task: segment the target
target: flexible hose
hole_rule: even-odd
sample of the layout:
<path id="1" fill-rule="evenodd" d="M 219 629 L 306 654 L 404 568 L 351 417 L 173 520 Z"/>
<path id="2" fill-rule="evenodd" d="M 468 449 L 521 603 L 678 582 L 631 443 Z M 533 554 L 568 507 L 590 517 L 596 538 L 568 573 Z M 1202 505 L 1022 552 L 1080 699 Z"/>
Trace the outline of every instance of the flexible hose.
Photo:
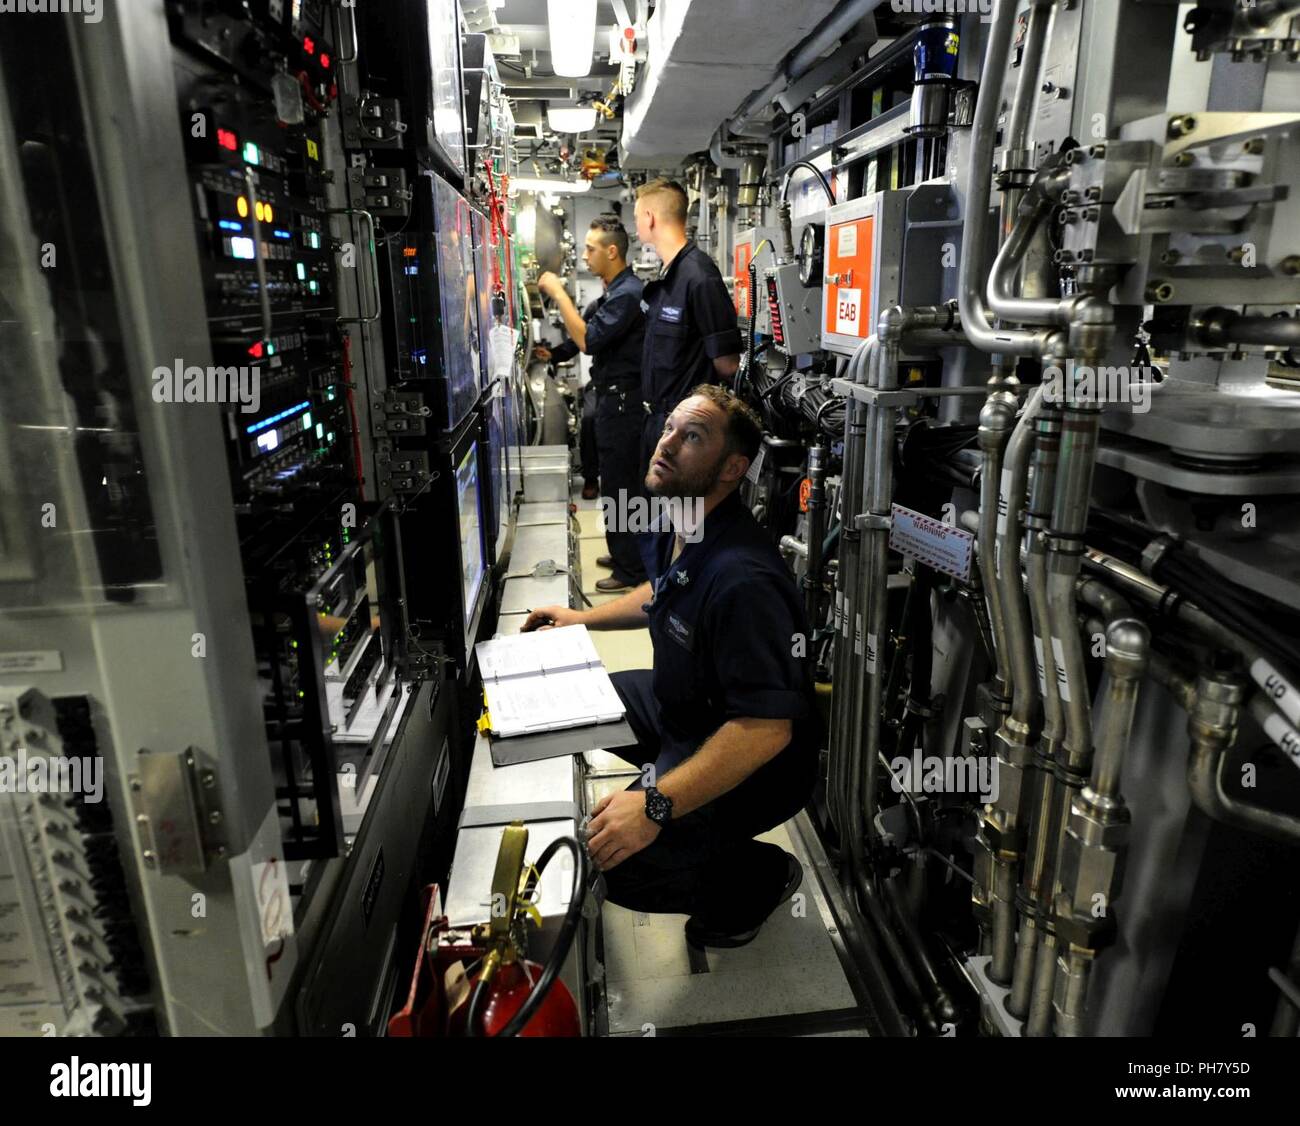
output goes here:
<path id="1" fill-rule="evenodd" d="M 566 915 L 541 975 L 523 1004 L 496 1037 L 517 1037 L 537 1011 L 556 980 L 572 946 L 581 916 L 586 887 L 588 870 L 586 854 L 572 837 L 562 837 L 552 842 L 544 851 L 535 866 L 538 879 L 553 856 L 563 847 L 573 855 L 575 863 L 573 886 Z M 486 992 L 486 983 L 481 977 L 474 987 L 467 1016 L 468 1036 L 479 1036 L 478 1012 Z M 530 893 L 536 882 L 531 880 L 525 891 Z"/>

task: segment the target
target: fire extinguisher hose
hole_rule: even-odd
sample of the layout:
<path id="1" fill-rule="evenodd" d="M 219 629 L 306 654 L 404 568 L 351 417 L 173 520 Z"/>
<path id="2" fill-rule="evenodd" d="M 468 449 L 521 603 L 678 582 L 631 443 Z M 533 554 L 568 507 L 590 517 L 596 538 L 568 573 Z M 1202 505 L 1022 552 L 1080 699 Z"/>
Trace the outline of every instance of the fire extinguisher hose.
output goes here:
<path id="1" fill-rule="evenodd" d="M 538 879 L 558 849 L 567 848 L 574 858 L 573 886 L 566 915 L 543 970 L 527 999 L 497 1036 L 516 1037 L 527 1024 L 545 999 L 565 962 L 575 938 L 586 894 L 588 865 L 586 853 L 572 837 L 562 837 L 552 842 L 543 852 L 535 866 Z M 468 1036 L 480 1036 L 480 1013 L 486 996 L 488 983 L 481 975 L 471 995 L 466 1023 Z"/>

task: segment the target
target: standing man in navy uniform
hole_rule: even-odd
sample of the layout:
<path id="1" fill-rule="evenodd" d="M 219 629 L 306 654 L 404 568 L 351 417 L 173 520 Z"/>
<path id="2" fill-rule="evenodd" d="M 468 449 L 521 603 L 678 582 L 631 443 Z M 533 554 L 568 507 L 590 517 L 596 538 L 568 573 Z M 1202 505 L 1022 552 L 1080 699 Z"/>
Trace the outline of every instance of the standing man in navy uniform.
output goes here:
<path id="1" fill-rule="evenodd" d="M 609 594 L 640 585 L 647 576 L 632 532 L 624 530 L 629 498 L 640 495 L 644 468 L 639 457 L 643 415 L 640 372 L 645 322 L 641 307 L 642 284 L 627 263 L 629 238 L 617 215 L 600 215 L 593 221 L 585 239 L 584 260 L 589 270 L 604 282 L 604 292 L 580 314 L 557 275 L 547 272 L 538 279 L 538 289 L 557 302 L 570 340 L 549 351 L 537 350 L 542 359 L 566 360 L 580 350 L 592 356 L 592 380 L 597 396 L 595 426 L 599 471 L 609 553 L 597 562 L 612 569 L 612 576 L 596 581 L 596 590 Z"/>
<path id="2" fill-rule="evenodd" d="M 660 178 L 638 189 L 635 213 L 638 239 L 653 246 L 663 263 L 662 277 L 645 285 L 643 307 L 647 318 L 642 369 L 642 395 L 647 413 L 641 452 L 641 470 L 646 470 L 668 415 L 699 384 L 713 383 L 729 385 L 738 370 L 742 343 L 734 306 L 717 266 L 708 255 L 686 237 L 687 192 L 678 183 Z"/>
<path id="3" fill-rule="evenodd" d="M 753 411 L 723 387 L 700 386 L 669 414 L 645 482 L 651 496 L 676 501 L 678 526 L 640 537 L 650 579 L 622 598 L 587 611 L 551 606 L 532 611 L 523 630 L 582 623 L 590 629 L 649 628 L 654 654 L 653 668 L 612 675 L 638 744 L 613 751 L 643 770 L 634 786 L 604 799 L 593 810 L 587 849 L 606 877 L 609 900 L 634 910 L 688 914 L 687 939 L 696 946 L 740 946 L 754 939 L 764 920 L 795 892 L 803 876 L 798 860 L 778 847 L 752 839 L 798 814 L 813 792 L 819 733 L 802 602 L 789 571 L 737 492 L 761 439 L 761 426 Z M 679 518 L 687 511 L 703 515 L 697 524 Z"/>

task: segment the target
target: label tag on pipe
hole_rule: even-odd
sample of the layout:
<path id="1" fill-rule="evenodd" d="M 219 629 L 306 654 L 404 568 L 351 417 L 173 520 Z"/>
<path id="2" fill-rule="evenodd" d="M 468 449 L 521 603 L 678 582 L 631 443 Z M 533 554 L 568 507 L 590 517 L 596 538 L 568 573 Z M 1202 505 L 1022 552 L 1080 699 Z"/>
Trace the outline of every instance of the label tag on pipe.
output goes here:
<path id="1" fill-rule="evenodd" d="M 861 612 L 855 615 L 855 624 L 854 641 L 855 651 L 857 655 L 862 655 L 863 651 L 863 624 Z"/>
<path id="2" fill-rule="evenodd" d="M 1043 641 L 1036 633 L 1033 638 L 1034 642 L 1035 657 L 1040 694 L 1046 697 L 1047 687 L 1045 671 L 1045 659 Z"/>
<path id="3" fill-rule="evenodd" d="M 1010 504 L 1010 495 L 1012 479 L 1012 472 L 1008 469 L 1003 469 L 1001 475 L 998 499 L 997 535 L 1000 537 L 1006 534 Z"/>
<path id="4" fill-rule="evenodd" d="M 971 533 L 895 503 L 892 507 L 892 519 L 889 537 L 890 547 L 901 554 L 913 558 L 929 567 L 968 583 L 971 577 L 974 537 Z"/>
<path id="5" fill-rule="evenodd" d="M 1271 700 L 1273 704 L 1293 725 L 1300 726 L 1300 694 L 1270 662 L 1263 658 L 1257 658 L 1250 666 L 1250 674 L 1266 696 Z"/>
<path id="6" fill-rule="evenodd" d="M 840 624 L 840 633 L 847 639 L 849 636 L 849 625 L 851 617 L 851 599 L 846 595 L 844 599 L 843 612 Z"/>
<path id="7" fill-rule="evenodd" d="M 1300 767 L 1300 734 L 1278 714 L 1272 713 L 1265 721 L 1263 725 L 1264 732 L 1281 749 L 1290 757 L 1293 763 Z"/>
<path id="8" fill-rule="evenodd" d="M 1071 702 L 1070 686 L 1065 670 L 1065 659 L 1062 641 L 1056 637 L 1052 637 L 1051 641 L 1053 654 L 1056 664 L 1056 674 L 1059 694 L 1062 701 L 1067 703 Z"/>
<path id="9" fill-rule="evenodd" d="M 877 638 L 875 634 L 867 634 L 866 663 L 867 670 L 869 675 L 875 675 L 877 662 Z"/>

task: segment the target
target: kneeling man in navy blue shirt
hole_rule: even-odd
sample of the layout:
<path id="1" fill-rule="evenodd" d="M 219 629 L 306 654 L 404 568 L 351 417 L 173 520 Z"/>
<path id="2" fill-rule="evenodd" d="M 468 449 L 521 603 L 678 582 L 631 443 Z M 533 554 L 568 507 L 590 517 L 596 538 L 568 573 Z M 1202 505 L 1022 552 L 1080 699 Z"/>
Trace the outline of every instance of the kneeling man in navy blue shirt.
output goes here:
<path id="1" fill-rule="evenodd" d="M 654 668 L 612 675 L 638 744 L 612 751 L 643 770 L 636 783 L 596 805 L 589 827 L 588 852 L 606 877 L 609 900 L 634 910 L 688 914 L 687 939 L 697 946 L 737 947 L 753 940 L 765 919 L 796 892 L 803 875 L 797 860 L 777 846 L 753 840 L 798 813 L 811 796 L 816 771 L 818 736 L 806 621 L 795 584 L 778 552 L 743 503 L 738 490 L 761 442 L 761 426 L 755 413 L 724 388 L 700 385 L 668 415 L 644 482 L 669 525 L 639 538 L 649 580 L 620 599 L 583 612 L 553 605 L 533 611 L 523 629 L 582 623 L 592 629 L 650 628 Z"/>

